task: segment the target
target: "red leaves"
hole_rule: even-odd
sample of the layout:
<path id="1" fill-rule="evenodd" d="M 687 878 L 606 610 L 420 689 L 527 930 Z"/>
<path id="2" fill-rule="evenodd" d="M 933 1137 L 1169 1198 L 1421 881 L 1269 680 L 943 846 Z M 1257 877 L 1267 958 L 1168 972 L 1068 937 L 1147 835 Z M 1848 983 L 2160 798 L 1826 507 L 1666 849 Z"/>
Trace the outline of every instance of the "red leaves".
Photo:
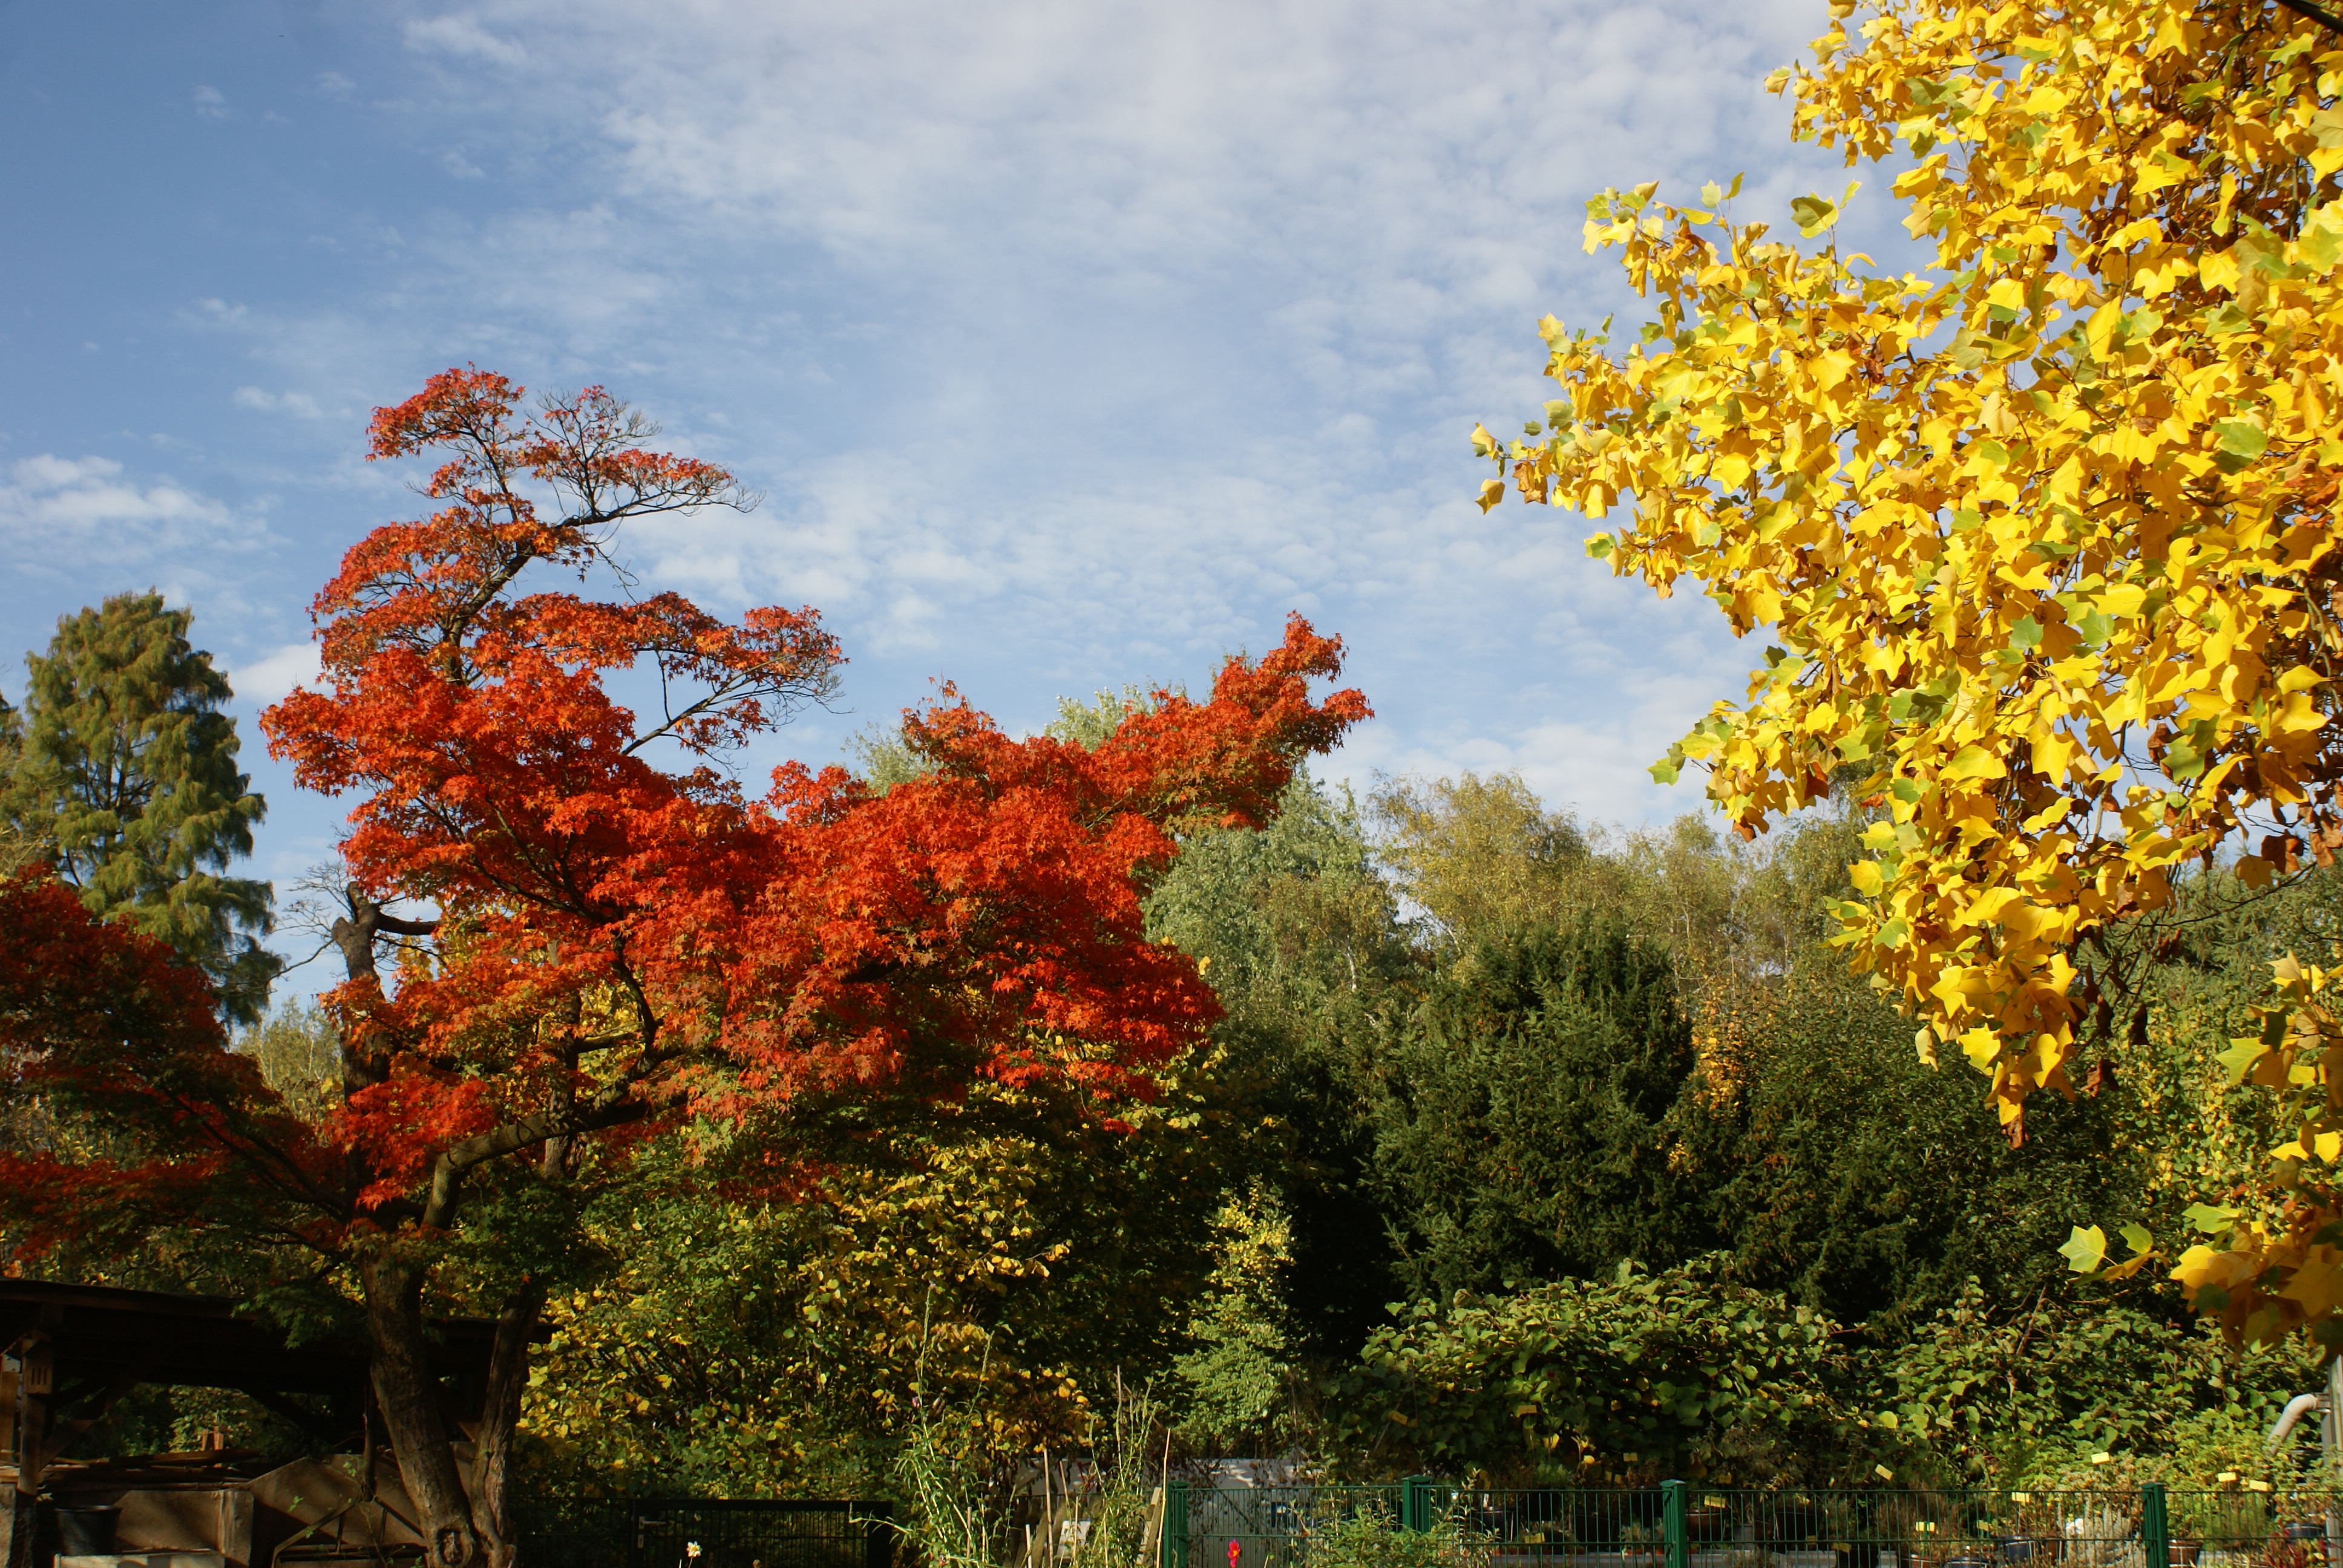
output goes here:
<path id="1" fill-rule="evenodd" d="M 426 485 L 426 495 L 451 504 L 427 519 L 379 528 L 351 550 L 313 605 L 326 671 L 338 681 L 355 677 L 374 651 L 400 645 L 431 655 L 447 678 L 468 679 L 467 658 L 497 655 L 499 633 L 517 638 L 508 653 L 535 646 L 564 662 L 559 646 L 533 643 L 536 628 L 525 607 L 505 597 L 518 574 L 537 562 L 583 568 L 596 559 L 617 525 L 629 518 L 716 505 L 752 505 L 724 469 L 699 460 L 648 451 L 632 443 L 656 433 L 656 427 L 596 387 L 543 403 L 534 416 L 518 413 L 522 389 L 494 374 L 469 368 L 435 375 L 417 397 L 375 413 L 369 457 L 388 459 L 441 447 L 451 454 Z M 761 666 L 785 679 L 820 678 L 838 655 L 802 611 L 805 633 L 733 669 Z M 698 613 L 671 597 L 664 612 Z M 630 608 L 657 618 L 652 607 L 603 607 L 617 615 Z"/>
<path id="2" fill-rule="evenodd" d="M 126 926 L 109 925 L 88 911 L 75 894 L 44 869 L 34 867 L 0 879 L 0 1049 L 13 1060 L 41 1060 L 53 1070 L 106 1071 L 117 1042 L 126 1037 L 155 1041 L 161 1061 L 192 1060 L 221 1050 L 226 1042 L 201 972 L 176 961 L 169 949 Z"/>
<path id="3" fill-rule="evenodd" d="M 402 1197 L 427 1181 L 441 1150 L 489 1129 L 500 1119 L 490 1085 L 482 1080 L 437 1070 L 410 1057 L 395 1063 L 387 1081 L 358 1091 L 330 1119 L 326 1137 L 362 1156 L 370 1179 L 357 1195 L 360 1206 L 375 1207 Z"/>
<path id="4" fill-rule="evenodd" d="M 229 1053 L 202 972 L 181 964 L 167 948 L 128 927 L 99 920 L 44 869 L 0 878 L 0 1092 L 20 1116 L 33 1111 L 67 1131 L 64 1146 L 12 1151 L 0 1165 L 0 1209 L 20 1256 L 35 1256 L 56 1241 L 136 1213 L 196 1225 L 238 1206 L 312 1196 L 330 1156 L 266 1089 L 250 1060 Z M 97 1130 L 103 1143 L 75 1147 L 83 1128 Z"/>
<path id="5" fill-rule="evenodd" d="M 1252 666 L 1232 658 L 1215 678 L 1212 702 L 1201 708 L 1170 693 L 1158 693 L 1151 711 L 1131 716 L 1099 752 L 1133 786 L 1151 792 L 1161 820 L 1181 821 L 1202 818 L 1222 826 L 1257 828 L 1265 824 L 1302 755 L 1329 750 L 1349 727 L 1373 715 L 1363 695 L 1355 689 L 1340 690 L 1314 707 L 1307 696 L 1308 678 L 1338 676 L 1342 660 L 1341 638 L 1319 637 L 1297 612 L 1289 616 L 1282 643 Z"/>
<path id="6" fill-rule="evenodd" d="M 721 468 L 643 448 L 649 427 L 596 387 L 523 414 L 519 389 L 492 374 L 465 368 L 375 417 L 373 456 L 444 455 L 427 487 L 443 510 L 379 528 L 352 549 L 315 605 L 329 690 L 295 694 L 263 716 L 273 749 L 309 788 L 358 794 L 344 853 L 354 880 L 373 896 L 436 904 L 441 921 L 429 951 L 405 966 L 395 997 L 358 982 L 336 998 L 388 1077 L 354 1098 L 332 1131 L 362 1158 L 362 1205 L 387 1203 L 424 1183 L 438 1151 L 566 1096 L 622 1095 L 629 1106 L 739 1114 L 814 1081 L 957 1095 L 974 1075 L 1066 1078 L 1107 1096 L 1144 1091 L 1143 1071 L 1202 1037 L 1219 1008 L 1187 958 L 1144 940 L 1139 890 L 1189 825 L 1264 822 L 1302 754 L 1328 748 L 1368 710 L 1355 690 L 1312 702 L 1308 681 L 1338 673 L 1341 647 L 1293 617 L 1282 645 L 1256 663 L 1231 659 L 1203 703 L 1161 692 L 1094 752 L 1045 737 L 1015 741 L 955 696 L 906 721 L 933 775 L 876 795 L 839 769 L 781 769 L 761 809 L 707 767 L 660 768 L 656 743 L 700 753 L 748 739 L 827 690 L 840 654 L 812 610 L 759 609 L 730 624 L 670 593 L 623 604 L 519 588 L 530 567 L 589 565 L 626 517 L 742 499 Z M 602 674 L 649 664 L 669 706 L 640 719 L 608 695 Z"/>
<path id="7" fill-rule="evenodd" d="M 1013 1081 L 1055 1073 L 1111 1093 L 1144 1091 L 1138 1073 L 1198 1040 L 1221 1010 L 1185 955 L 1143 939 L 1141 880 L 1177 852 L 1172 831 L 1188 823 L 1261 823 L 1304 752 L 1326 749 L 1367 708 L 1355 690 L 1311 702 L 1306 679 L 1340 670 L 1340 640 L 1321 638 L 1297 615 L 1282 646 L 1256 664 L 1231 659 L 1203 705 L 1161 691 L 1094 751 L 1045 736 L 1013 741 L 948 689 L 946 704 L 906 716 L 906 734 L 935 772 L 874 796 L 841 771 L 780 770 L 768 803 L 779 813 L 778 874 L 749 917 L 730 991 L 749 1003 L 728 1040 L 756 1084 L 789 1085 L 803 1074 L 853 1080 L 960 1069 Z"/>
<path id="8" fill-rule="evenodd" d="M 496 373 L 468 368 L 448 370 L 429 377 L 423 391 L 401 404 L 376 410 L 369 423 L 369 458 L 377 459 L 410 455 L 435 446 L 455 446 L 465 455 L 441 470 L 426 492 L 440 499 L 458 492 L 460 474 L 478 452 L 508 450 L 516 445 L 511 416 L 524 390 Z"/>

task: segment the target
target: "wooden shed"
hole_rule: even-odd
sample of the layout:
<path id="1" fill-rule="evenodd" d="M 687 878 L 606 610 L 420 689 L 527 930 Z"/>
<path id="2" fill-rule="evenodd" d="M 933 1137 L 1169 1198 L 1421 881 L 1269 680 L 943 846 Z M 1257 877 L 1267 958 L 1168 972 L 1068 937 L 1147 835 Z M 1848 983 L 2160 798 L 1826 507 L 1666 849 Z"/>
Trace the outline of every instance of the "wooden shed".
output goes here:
<path id="1" fill-rule="evenodd" d="M 372 1486 L 361 1485 L 368 1358 L 363 1344 L 310 1342 L 297 1346 L 232 1300 L 0 1278 L 0 1481 L 12 1504 L 0 1512 L 0 1566 L 48 1568 L 35 1558 L 38 1505 L 119 1509 L 114 1555 L 61 1559 L 60 1568 L 266 1568 L 282 1552 L 287 1561 L 373 1556 L 382 1548 L 420 1543 L 405 1522 L 413 1515 L 387 1454 L 374 1453 Z M 256 1453 L 214 1452 L 66 1461 L 60 1453 L 139 1383 L 238 1390 L 309 1432 L 323 1449 L 350 1451 L 339 1457 L 265 1467 Z M 462 1319 L 435 1321 L 437 1368 L 447 1387 L 451 1424 L 479 1408 L 494 1324 Z"/>

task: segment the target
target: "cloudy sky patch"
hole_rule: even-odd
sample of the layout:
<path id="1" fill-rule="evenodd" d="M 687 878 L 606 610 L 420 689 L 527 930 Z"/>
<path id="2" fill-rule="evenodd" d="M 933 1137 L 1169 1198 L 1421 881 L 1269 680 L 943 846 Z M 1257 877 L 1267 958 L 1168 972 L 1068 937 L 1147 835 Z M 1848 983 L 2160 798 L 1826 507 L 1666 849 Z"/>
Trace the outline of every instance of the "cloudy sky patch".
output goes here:
<path id="1" fill-rule="evenodd" d="M 1594 819 L 1644 822 L 1697 807 L 1694 787 L 1659 790 L 1642 769 L 1753 662 L 1696 592 L 1664 602 L 1583 558 L 1583 519 L 1513 507 L 1483 518 L 1465 433 L 1478 417 L 1502 431 L 1544 399 L 1536 318 L 1638 320 L 1612 261 L 1581 250 L 1584 198 L 1651 178 L 1681 194 L 1747 169 L 1743 215 L 1777 219 L 1793 196 L 1845 184 L 1836 158 L 1788 145 L 1786 110 L 1761 86 L 1825 22 L 1817 3 L 1339 0 L 799 4 L 792 0 L 492 0 L 478 5 L 231 1 L 200 10 L 95 0 L 0 16 L 0 131 L 10 142 L 12 298 L 0 407 L 0 543 L 12 569 L 0 643 L 21 648 L 104 593 L 160 585 L 185 599 L 251 710 L 302 677 L 308 598 L 365 528 L 418 511 L 415 469 L 362 461 L 366 414 L 451 364 L 479 363 L 540 388 L 602 383 L 661 420 L 669 444 L 730 465 L 767 498 L 754 513 L 654 523 L 628 546 L 642 577 L 732 611 L 764 602 L 819 605 L 848 646 L 842 712 L 806 719 L 774 750 L 829 761 L 854 731 L 950 678 L 1015 729 L 1047 722 L 1058 696 L 1141 680 L 1201 682 L 1223 652 L 1272 644 L 1289 608 L 1343 635 L 1378 716 L 1329 767 L 1334 774 L 1507 767 Z M 297 797 L 248 729 L 246 754 L 271 797 L 263 870 L 295 876 L 330 845 L 337 807 Z M 1849 236 L 1886 244 L 1895 216 L 1865 196 Z"/>

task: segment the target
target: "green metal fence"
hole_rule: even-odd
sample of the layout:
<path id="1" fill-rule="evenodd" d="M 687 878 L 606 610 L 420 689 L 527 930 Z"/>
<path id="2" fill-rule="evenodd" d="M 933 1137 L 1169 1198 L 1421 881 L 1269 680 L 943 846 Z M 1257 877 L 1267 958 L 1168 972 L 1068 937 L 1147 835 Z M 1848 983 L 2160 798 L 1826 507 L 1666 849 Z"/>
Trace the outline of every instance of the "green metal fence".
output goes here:
<path id="1" fill-rule="evenodd" d="M 880 1502 L 714 1501 L 686 1499 L 639 1500 L 630 1506 L 628 1568 L 890 1568 L 894 1543 L 890 1504 Z"/>
<path id="2" fill-rule="evenodd" d="M 2343 1568 L 2343 1494 L 2330 1489 L 2174 1491 L 2157 1484 L 2100 1491 L 1867 1490 L 1758 1491 L 1669 1482 L 1651 1488 L 1478 1489 L 1420 1477 L 1389 1484 L 1194 1488 L 1175 1480 L 1166 1491 L 1159 1568 L 1306 1568 L 1313 1543 L 1364 1515 L 1403 1531 L 1452 1533 L 1461 1558 L 1499 1568 Z"/>
<path id="3" fill-rule="evenodd" d="M 682 1498 L 592 1499 L 525 1499 L 516 1510 L 524 1561 L 536 1568 L 892 1568 L 897 1541 L 887 1502 L 819 1502 Z"/>

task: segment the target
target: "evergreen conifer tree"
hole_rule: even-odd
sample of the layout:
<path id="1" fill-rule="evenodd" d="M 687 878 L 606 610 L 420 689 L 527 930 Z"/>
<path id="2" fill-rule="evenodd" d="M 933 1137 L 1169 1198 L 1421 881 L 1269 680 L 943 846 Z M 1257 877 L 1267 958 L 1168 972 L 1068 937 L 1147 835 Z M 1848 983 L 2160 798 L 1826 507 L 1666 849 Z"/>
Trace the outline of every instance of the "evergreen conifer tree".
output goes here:
<path id="1" fill-rule="evenodd" d="M 267 882 L 224 875 L 232 861 L 252 852 L 252 829 L 266 806 L 236 765 L 238 745 L 233 719 L 219 709 L 233 696 L 228 681 L 187 639 L 191 612 L 167 608 L 158 592 L 118 595 L 62 620 L 45 655 L 27 655 L 29 677 L 23 709 L 0 719 L 0 765 L 5 766 L 5 814 L 15 836 L 44 845 L 59 875 L 94 912 L 126 921 L 167 944 L 212 979 L 225 1015 L 247 1025 L 258 1020 L 281 960 L 258 944 L 273 925 L 273 893 Z"/>

